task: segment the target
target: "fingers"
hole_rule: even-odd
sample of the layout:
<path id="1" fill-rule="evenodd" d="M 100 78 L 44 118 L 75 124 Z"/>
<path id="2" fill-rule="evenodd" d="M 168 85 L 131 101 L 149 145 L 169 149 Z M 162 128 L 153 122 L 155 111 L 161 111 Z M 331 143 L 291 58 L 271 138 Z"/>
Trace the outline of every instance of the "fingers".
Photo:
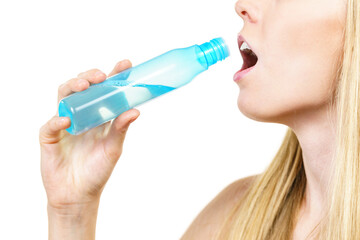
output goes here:
<path id="1" fill-rule="evenodd" d="M 111 126 L 107 136 L 104 143 L 105 152 L 110 161 L 111 160 L 116 162 L 120 156 L 122 151 L 123 144 L 127 130 L 131 123 L 137 119 L 140 114 L 140 112 L 136 109 L 131 109 L 123 113 L 114 120 Z"/>
<path id="2" fill-rule="evenodd" d="M 106 74 L 101 71 L 97 69 L 92 69 L 85 72 L 80 73 L 77 77 L 80 78 L 88 80 L 89 82 L 93 84 L 102 82 L 103 81 L 106 79 Z"/>
<path id="3" fill-rule="evenodd" d="M 109 76 L 109 77 L 118 73 L 128 68 L 132 67 L 132 64 L 130 60 L 126 59 L 125 59 L 121 61 L 116 64 L 114 68 L 108 76 Z"/>
<path id="4" fill-rule="evenodd" d="M 94 84 L 99 83 L 103 81 L 107 78 L 106 74 L 101 71 L 97 69 L 92 69 L 81 73 L 75 78 L 73 78 L 69 80 L 65 83 L 60 86 L 58 90 L 58 103 L 59 103 L 61 99 L 75 92 L 83 91 L 87 89 L 91 84 Z M 132 64 L 128 58 L 117 63 L 114 68 L 109 75 L 110 76 L 111 76 L 120 72 L 132 66 Z"/>
<path id="5" fill-rule="evenodd" d="M 65 83 L 59 86 L 58 93 L 58 101 L 59 103 L 61 99 L 69 95 L 74 92 L 77 92 L 82 91 L 88 88 L 89 84 L 89 83 L 87 80 L 83 79 L 74 78 L 72 79 L 71 79 Z"/>
<path id="6" fill-rule="evenodd" d="M 60 86 L 58 90 L 58 103 L 63 98 L 73 93 L 74 92 L 84 91 L 85 90 L 92 84 L 98 83 L 104 81 L 106 78 L 106 74 L 97 69 L 91 69 L 91 70 L 78 74 L 77 78 L 73 78 L 69 80 L 65 83 Z"/>
<path id="7" fill-rule="evenodd" d="M 40 144 L 53 144 L 58 142 L 61 140 L 61 136 L 60 132 L 65 129 L 69 127 L 70 127 L 71 123 L 70 118 L 66 117 L 61 117 L 55 116 L 49 120 L 46 124 L 42 126 L 40 130 L 39 137 Z"/>

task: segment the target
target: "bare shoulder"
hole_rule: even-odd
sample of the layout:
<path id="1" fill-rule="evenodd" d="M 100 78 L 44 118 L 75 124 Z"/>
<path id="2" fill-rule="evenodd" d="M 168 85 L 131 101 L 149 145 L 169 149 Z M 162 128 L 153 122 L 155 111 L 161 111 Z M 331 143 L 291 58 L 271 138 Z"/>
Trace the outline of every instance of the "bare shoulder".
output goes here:
<path id="1" fill-rule="evenodd" d="M 258 175 L 254 175 L 244 178 L 240 179 L 230 184 L 226 187 L 204 208 L 198 215 L 194 220 L 181 238 L 181 240 L 208 240 L 212 238 L 222 225 L 233 206 L 235 205 L 244 194 L 251 184 Z"/>

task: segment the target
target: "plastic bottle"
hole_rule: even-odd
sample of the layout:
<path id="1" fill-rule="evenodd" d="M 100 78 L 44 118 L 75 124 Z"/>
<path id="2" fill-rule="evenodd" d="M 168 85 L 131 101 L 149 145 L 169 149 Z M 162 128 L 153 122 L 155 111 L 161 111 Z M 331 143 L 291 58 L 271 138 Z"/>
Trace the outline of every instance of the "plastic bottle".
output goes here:
<path id="1" fill-rule="evenodd" d="M 62 99 L 59 104 L 59 116 L 64 117 L 69 117 L 71 120 L 71 125 L 67 130 L 70 134 L 77 135 L 102 124 L 115 118 L 122 113 L 149 100 L 178 88 L 190 82 L 194 77 L 208 69 L 208 67 L 224 59 L 229 56 L 229 50 L 222 38 L 216 38 L 200 45 L 195 45 L 185 48 L 174 49 L 136 66 L 127 69 L 119 73 L 108 78 L 103 82 L 91 85 L 89 88 L 83 91 L 74 93 Z"/>

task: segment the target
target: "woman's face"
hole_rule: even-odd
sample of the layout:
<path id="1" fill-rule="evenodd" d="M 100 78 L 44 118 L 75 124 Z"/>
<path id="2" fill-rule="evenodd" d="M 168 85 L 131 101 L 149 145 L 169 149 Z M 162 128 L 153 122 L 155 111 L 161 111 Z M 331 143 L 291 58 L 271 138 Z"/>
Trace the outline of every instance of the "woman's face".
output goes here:
<path id="1" fill-rule="evenodd" d="M 250 45 L 257 56 L 258 60 L 254 68 L 237 83 L 241 89 L 238 100 L 238 106 L 241 112 L 248 117 L 258 121 L 283 123 L 291 125 L 295 119 L 300 119 L 301 115 L 306 116 L 328 105 L 332 95 L 332 84 L 335 84 L 337 70 L 341 60 L 342 52 L 343 30 L 345 26 L 346 10 L 346 4 L 344 0 L 238 0 L 235 6 L 236 13 L 244 19 L 244 27 L 240 33 Z"/>

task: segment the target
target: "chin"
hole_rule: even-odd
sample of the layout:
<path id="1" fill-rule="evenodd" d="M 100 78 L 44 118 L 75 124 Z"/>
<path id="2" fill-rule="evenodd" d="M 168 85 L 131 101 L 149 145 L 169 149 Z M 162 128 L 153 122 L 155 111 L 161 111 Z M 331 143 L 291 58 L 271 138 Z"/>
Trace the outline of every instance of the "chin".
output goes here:
<path id="1" fill-rule="evenodd" d="M 238 108 L 243 115 L 253 120 L 262 122 L 266 119 L 263 118 L 265 117 L 262 111 L 257 104 L 255 104 L 244 97 L 240 94 L 238 98 L 237 104 Z"/>
<path id="2" fill-rule="evenodd" d="M 279 109 L 273 109 L 274 105 L 272 105 L 268 102 L 263 104 L 259 101 L 255 101 L 251 102 L 248 98 L 246 98 L 240 94 L 238 98 L 237 104 L 238 108 L 242 114 L 248 118 L 259 122 L 278 123 L 282 124 L 285 122 L 288 115 L 287 113 L 283 111 L 279 111 Z"/>

